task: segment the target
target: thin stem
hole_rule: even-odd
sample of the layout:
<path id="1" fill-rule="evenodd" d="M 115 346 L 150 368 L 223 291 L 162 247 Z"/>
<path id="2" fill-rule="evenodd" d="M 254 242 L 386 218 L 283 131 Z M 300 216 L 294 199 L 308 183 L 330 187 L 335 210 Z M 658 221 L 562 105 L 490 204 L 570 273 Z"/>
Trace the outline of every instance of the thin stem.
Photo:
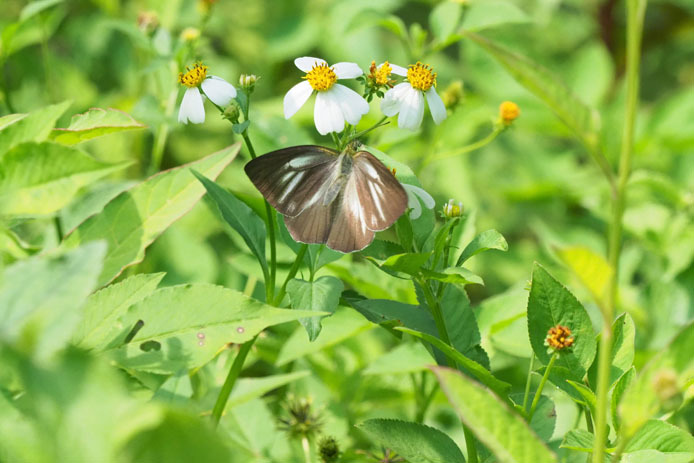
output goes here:
<path id="1" fill-rule="evenodd" d="M 545 385 L 548 379 L 551 370 L 558 355 L 555 351 L 551 357 L 537 390 L 536 390 L 530 410 L 528 414 L 527 421 L 530 422 L 535 411 Z"/>
<path id="2" fill-rule="evenodd" d="M 62 242 L 64 235 L 63 228 L 60 219 L 59 215 L 55 215 L 53 221 L 54 219 L 54 223 L 58 240 L 58 242 Z"/>
<path id="3" fill-rule="evenodd" d="M 378 122 L 369 128 L 361 131 L 353 135 L 350 140 L 355 139 L 367 134 L 375 129 L 384 125 L 388 124 L 390 122 L 386 122 L 387 116 L 383 116 Z"/>
<path id="4" fill-rule="evenodd" d="M 608 241 L 608 260 L 613 272 L 609 284 L 608 298 L 603 311 L 603 325 L 598 360 L 597 397 L 595 424 L 595 437 L 592 463 L 603 463 L 608 432 L 607 425 L 608 394 L 612 344 L 613 340 L 612 325 L 617 297 L 618 271 L 622 237 L 622 218 L 625 206 L 626 187 L 630 174 L 635 122 L 638 105 L 640 53 L 644 16 L 648 0 L 627 0 L 627 59 L 626 68 L 627 90 L 623 131 L 616 194 L 614 198 Z"/>
<path id="5" fill-rule="evenodd" d="M 294 278 L 300 267 L 303 261 L 306 251 L 307 253 L 308 245 L 303 243 L 298 252 L 295 260 L 287 276 L 274 300 L 274 305 L 278 306 L 282 301 L 286 293 L 286 287 L 289 281 Z"/>
<path id="6" fill-rule="evenodd" d="M 494 126 L 493 131 L 483 138 L 473 143 L 439 155 L 429 155 L 422 163 L 422 168 L 423 168 L 432 162 L 464 154 L 481 148 L 492 142 L 496 137 L 506 129 L 506 126 L 499 124 Z"/>
<path id="7" fill-rule="evenodd" d="M 593 421 L 592 420 L 592 415 L 589 408 L 586 406 L 584 406 L 584 413 L 586 424 L 586 428 L 590 433 L 594 433 Z"/>
<path id="8" fill-rule="evenodd" d="M 463 425 L 463 428 L 465 440 L 468 459 L 467 458 L 468 463 L 478 463 L 478 459 L 475 440 L 474 436 L 467 426 Z"/>
<path id="9" fill-rule="evenodd" d="M 531 384 L 531 379 L 534 366 L 534 360 L 535 356 L 533 352 L 530 359 L 528 373 L 526 381 L 525 389 L 522 408 L 523 408 L 523 411 L 527 413 L 527 403 L 528 403 Z"/>
<path id="10" fill-rule="evenodd" d="M 257 335 L 242 345 L 233 362 L 218 396 L 212 412 L 212 417 L 215 428 L 218 425 L 229 397 L 233 389 L 235 383 L 241 371 L 246 358 L 257 337 Z"/>
<path id="11" fill-rule="evenodd" d="M 302 436 L 302 447 L 305 459 L 305 463 L 311 463 L 310 450 L 310 445 L 307 437 L 306 436 Z"/>

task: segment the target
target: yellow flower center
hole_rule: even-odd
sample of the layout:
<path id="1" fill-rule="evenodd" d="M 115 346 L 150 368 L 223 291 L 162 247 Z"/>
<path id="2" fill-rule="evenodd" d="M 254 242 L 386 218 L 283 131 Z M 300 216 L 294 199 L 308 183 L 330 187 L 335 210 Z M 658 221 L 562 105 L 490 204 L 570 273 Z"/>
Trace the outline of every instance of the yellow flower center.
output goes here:
<path id="1" fill-rule="evenodd" d="M 564 349 L 572 346 L 574 342 L 574 338 L 572 335 L 571 331 L 568 327 L 561 325 L 557 325 L 549 329 L 545 342 L 546 344 L 556 350 Z"/>
<path id="2" fill-rule="evenodd" d="M 415 64 L 409 66 L 407 73 L 407 79 L 413 88 L 423 91 L 428 91 L 432 86 L 436 87 L 436 80 L 437 74 L 427 65 L 423 65 L 420 61 Z"/>
<path id="3" fill-rule="evenodd" d="M 302 78 L 307 80 L 313 89 L 317 91 L 325 91 L 331 88 L 337 80 L 337 77 L 333 69 L 324 63 L 320 64 L 316 63 L 311 70 Z"/>
<path id="4" fill-rule="evenodd" d="M 509 101 L 505 101 L 501 103 L 499 110 L 501 118 L 505 124 L 510 124 L 514 120 L 520 115 L 520 110 L 517 104 Z"/>
<path id="5" fill-rule="evenodd" d="M 190 88 L 199 86 L 206 77 L 208 67 L 201 64 L 202 63 L 198 63 L 194 65 L 193 69 L 186 68 L 188 72 L 184 73 L 179 73 L 178 82 Z"/>
<path id="6" fill-rule="evenodd" d="M 379 85 L 385 85 L 389 83 L 389 78 L 392 71 L 392 68 L 387 60 L 384 64 L 373 73 L 375 82 Z"/>

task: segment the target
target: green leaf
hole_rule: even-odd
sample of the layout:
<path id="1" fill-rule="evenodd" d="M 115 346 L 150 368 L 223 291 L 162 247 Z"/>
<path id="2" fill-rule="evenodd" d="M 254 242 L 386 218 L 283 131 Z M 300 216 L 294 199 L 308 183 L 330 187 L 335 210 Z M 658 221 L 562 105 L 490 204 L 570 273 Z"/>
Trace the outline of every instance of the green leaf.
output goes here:
<path id="1" fill-rule="evenodd" d="M 597 400 L 594 392 L 584 384 L 571 380 L 567 380 L 567 383 L 571 385 L 580 395 L 584 400 L 585 403 L 589 408 L 594 417 L 596 413 Z"/>
<path id="2" fill-rule="evenodd" d="M 610 385 L 617 381 L 622 375 L 632 367 L 635 355 L 635 326 L 631 317 L 628 313 L 624 313 L 616 319 L 613 325 L 613 340 L 611 356 L 610 379 Z M 593 362 L 588 373 L 590 384 L 597 384 L 597 362 Z"/>
<path id="3" fill-rule="evenodd" d="M 296 372 L 267 376 L 260 378 L 245 378 L 239 379 L 235 385 L 226 405 L 225 410 L 227 412 L 234 407 L 260 397 L 273 390 L 295 381 L 306 377 L 310 375 L 310 371 L 298 371 Z M 217 395 L 216 393 L 213 398 L 216 399 Z"/>
<path id="4" fill-rule="evenodd" d="M 80 311 L 88 296 L 97 284 L 97 277 L 101 269 L 105 248 L 104 243 L 99 242 L 88 244 L 74 250 L 58 255 L 33 257 L 16 263 L 6 268 L 0 280 L 0 341 L 14 346 L 18 349 L 45 358 L 66 345 L 80 318 Z"/>
<path id="5" fill-rule="evenodd" d="M 89 217 L 102 211 L 105 205 L 121 193 L 139 183 L 131 180 L 117 181 L 102 180 L 102 181 L 94 183 L 84 189 L 82 194 L 76 198 L 70 203 L 59 211 L 60 220 L 63 230 L 69 232 L 75 228 Z"/>
<path id="6" fill-rule="evenodd" d="M 265 254 L 266 228 L 264 221 L 247 205 L 233 194 L 222 187 L 213 181 L 206 178 L 196 171 L 192 170 L 193 173 L 204 186 L 207 192 L 217 205 L 222 216 L 231 227 L 240 234 L 244 241 L 256 258 L 266 274 L 268 270 Z"/>
<path id="7" fill-rule="evenodd" d="M 30 3 L 25 6 L 22 10 L 19 18 L 20 22 L 26 21 L 34 16 L 47 9 L 53 6 L 63 2 L 65 0 L 38 0 Z"/>
<path id="8" fill-rule="evenodd" d="M 382 268 L 394 273 L 404 273 L 408 275 L 415 276 L 420 274 L 422 267 L 429 259 L 432 253 L 407 253 L 394 255 L 385 260 L 380 266 Z"/>
<path id="9" fill-rule="evenodd" d="M 234 133 L 239 134 L 243 133 L 248 128 L 250 124 L 250 120 L 247 120 L 242 123 L 232 125 L 232 129 Z"/>
<path id="10" fill-rule="evenodd" d="M 305 334 L 303 329 L 296 330 L 282 347 L 276 361 L 276 366 L 281 366 L 298 359 L 325 349 L 357 335 L 374 327 L 374 325 L 352 310 L 343 308 L 338 308 L 334 315 L 323 320 L 322 334 L 316 341 L 310 342 Z M 298 318 L 307 315 L 304 311 Z M 320 315 L 314 313 L 310 315 Z"/>
<path id="11" fill-rule="evenodd" d="M 562 351 L 554 365 L 566 368 L 572 375 L 571 379 L 580 382 L 593 361 L 596 353 L 596 343 L 591 321 L 586 311 L 580 303 L 568 290 L 556 280 L 540 264 L 535 264 L 528 304 L 528 328 L 531 344 L 536 355 L 545 365 L 549 363 L 550 356 L 544 343 L 548 332 L 553 327 L 559 325 L 567 326 L 571 330 L 574 342 L 569 351 Z"/>
<path id="12" fill-rule="evenodd" d="M 190 284 L 159 289 L 148 297 L 135 304 L 122 319 L 123 326 L 133 326 L 138 319 L 144 323 L 128 343 L 110 350 L 118 363 L 128 368 L 166 374 L 172 374 L 182 369 L 192 369 L 204 365 L 229 343 L 243 344 L 267 327 L 301 318 L 319 315 L 324 313 L 274 308 L 234 290 L 207 284 Z"/>
<path id="13" fill-rule="evenodd" d="M 71 145 L 79 143 L 95 138 L 114 133 L 145 128 L 145 126 L 137 121 L 128 114 L 118 110 L 110 108 L 106 109 L 97 108 L 93 108 L 82 114 L 78 114 L 73 116 L 69 126 L 66 128 L 55 128 L 50 134 L 50 138 L 55 142 L 67 145 Z"/>
<path id="14" fill-rule="evenodd" d="M 426 269 L 422 269 L 421 273 L 426 278 L 448 283 L 452 283 L 462 285 L 475 284 L 484 285 L 484 282 L 481 277 L 464 268 L 458 267 L 450 267 L 438 272 L 433 271 Z"/>
<path id="15" fill-rule="evenodd" d="M 467 9 L 465 15 L 463 25 L 464 30 L 470 31 L 474 32 L 507 24 L 529 22 L 530 18 L 519 8 L 514 4 L 508 1 L 502 0 L 486 0 L 472 2 Z"/>
<path id="16" fill-rule="evenodd" d="M 526 57 L 513 52 L 498 44 L 484 37 L 467 31 L 465 35 L 487 51 L 522 85 L 532 93 L 545 102 L 566 125 L 587 145 L 592 147 L 597 144 L 598 118 L 597 112 L 580 101 L 553 73 Z"/>
<path id="17" fill-rule="evenodd" d="M 469 258 L 481 252 L 493 249 L 504 251 L 508 251 L 508 245 L 504 237 L 497 231 L 492 229 L 491 229 L 477 235 L 465 248 L 458 259 L 456 266 L 460 266 Z"/>
<path id="18" fill-rule="evenodd" d="M 468 373 L 490 389 L 503 399 L 507 399 L 511 385 L 494 377 L 488 370 L 478 363 L 468 358 L 453 348 L 434 336 L 402 327 L 396 327 L 395 329 L 409 334 L 425 341 L 442 351 L 448 358 L 462 367 Z"/>
<path id="19" fill-rule="evenodd" d="M 419 331 L 435 334 L 437 331 L 434 321 L 429 312 L 423 307 L 419 306 L 386 299 L 369 299 L 356 297 L 352 297 L 346 292 L 342 294 L 346 302 L 366 318 L 373 323 L 382 324 L 387 326 L 400 325 Z"/>
<path id="20" fill-rule="evenodd" d="M 142 260 L 146 249 L 153 240 L 192 207 L 204 193 L 204 189 L 190 172 L 190 168 L 194 168 L 209 177 L 215 177 L 228 165 L 238 152 L 240 145 L 238 143 L 200 160 L 156 175 L 127 191 L 123 192 L 105 206 L 102 212 L 89 218 L 67 236 L 61 246 L 67 249 L 73 248 L 83 243 L 99 239 L 106 239 L 108 246 L 104 267 L 99 279 L 99 284 L 104 285 L 121 273 L 124 268 Z"/>
<path id="21" fill-rule="evenodd" d="M 465 459 L 459 448 L 449 436 L 439 430 L 422 424 L 392 419 L 370 419 L 356 426 L 371 435 L 384 446 L 393 450 L 399 455 L 410 461 L 421 463 L 464 463 Z"/>
<path id="22" fill-rule="evenodd" d="M 434 362 L 431 356 L 421 343 L 407 342 L 409 343 L 401 343 L 396 347 L 375 360 L 361 373 L 365 375 L 388 375 L 410 373 L 418 372 L 424 370 L 428 365 L 432 365 Z"/>
<path id="23" fill-rule="evenodd" d="M 434 37 L 441 42 L 445 41 L 448 37 L 456 31 L 461 19 L 463 7 L 461 3 L 449 0 L 440 3 L 433 8 L 429 16 L 429 25 Z"/>
<path id="24" fill-rule="evenodd" d="M 623 454 L 621 461 L 623 463 L 651 463 L 655 462 L 662 463 L 691 463 L 694 454 L 689 452 L 683 453 L 665 453 L 651 449 L 647 449 Z"/>
<path id="25" fill-rule="evenodd" d="M 18 144 L 26 142 L 40 142 L 45 140 L 50 134 L 58 118 L 63 114 L 70 104 L 70 102 L 64 102 L 54 105 L 45 107 L 32 112 L 21 118 L 17 118 L 14 122 L 3 127 L 0 131 L 0 157 L 7 151 Z"/>
<path id="26" fill-rule="evenodd" d="M 586 430 L 580 429 L 572 429 L 567 432 L 559 448 L 566 448 L 572 450 L 590 453 L 593 453 L 594 439 L 594 435 Z"/>
<path id="27" fill-rule="evenodd" d="M 39 215 L 52 213 L 67 205 L 81 188 L 112 172 L 126 167 L 130 163 L 110 164 L 97 161 L 82 151 L 52 143 L 25 143 L 17 145 L 0 158 L 0 215 Z"/>
<path id="28" fill-rule="evenodd" d="M 652 449 L 667 454 L 679 454 L 679 457 L 686 456 L 681 454 L 685 454 L 689 458 L 682 461 L 689 462 L 694 458 L 694 437 L 688 432 L 682 429 L 664 421 L 652 419 L 647 422 L 629 441 L 624 450 L 625 454 L 641 450 Z"/>
<path id="29" fill-rule="evenodd" d="M 331 314 L 335 311 L 338 305 L 340 297 L 344 287 L 340 280 L 331 276 L 323 276 L 311 282 L 298 279 L 291 280 L 287 285 L 287 293 L 289 296 L 292 309 L 299 309 L 316 312 L 327 312 Z M 302 318 L 299 320 L 307 331 L 310 341 L 314 341 L 318 336 L 321 330 L 321 317 L 312 317 L 310 318 Z"/>
<path id="30" fill-rule="evenodd" d="M 572 271 L 577 276 L 581 282 L 591 293 L 600 307 L 604 307 L 606 301 L 609 284 L 612 278 L 613 270 L 604 258 L 585 247 L 575 246 L 560 250 L 558 254 L 562 260 Z"/>
<path id="31" fill-rule="evenodd" d="M 625 392 L 634 380 L 636 376 L 635 368 L 633 366 L 623 374 L 616 382 L 612 391 L 611 412 L 614 427 L 619 432 L 621 425 L 620 417 L 617 411 L 620 403 Z"/>
<path id="32" fill-rule="evenodd" d="M 437 376 L 442 389 L 451 404 L 463 422 L 470 428 L 473 433 L 496 457 L 500 463 L 548 463 L 557 462 L 557 458 L 534 433 L 523 419 L 492 393 L 454 370 L 440 367 L 431 368 Z"/>
<path id="33" fill-rule="evenodd" d="M 91 295 L 87 301 L 83 311 L 83 317 L 78 326 L 72 339 L 73 343 L 81 348 L 101 350 L 120 332 L 131 327 L 124 327 L 118 322 L 118 318 L 125 314 L 129 307 L 153 293 L 164 276 L 164 273 L 135 275 L 115 284 L 109 286 Z"/>

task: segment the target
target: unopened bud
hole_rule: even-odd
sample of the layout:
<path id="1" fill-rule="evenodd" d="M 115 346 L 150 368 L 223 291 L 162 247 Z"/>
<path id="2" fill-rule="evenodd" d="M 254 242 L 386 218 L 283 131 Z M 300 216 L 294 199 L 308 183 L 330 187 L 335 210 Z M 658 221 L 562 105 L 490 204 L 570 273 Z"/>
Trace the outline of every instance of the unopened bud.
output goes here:
<path id="1" fill-rule="evenodd" d="M 448 203 L 444 204 L 443 209 L 443 216 L 447 218 L 451 218 L 460 217 L 463 212 L 463 207 L 461 202 L 455 203 L 453 199 L 449 199 Z"/>
<path id="2" fill-rule="evenodd" d="M 676 371 L 670 368 L 663 368 L 654 374 L 651 384 L 653 389 L 661 404 L 662 409 L 670 411 L 678 408 L 682 401 L 683 397 L 682 393 L 678 385 L 678 379 Z"/>
<path id="3" fill-rule="evenodd" d="M 231 101 L 224 110 L 223 117 L 233 122 L 237 122 L 241 113 L 241 109 L 238 103 L 234 98 Z"/>
<path id="4" fill-rule="evenodd" d="M 499 117 L 502 123 L 506 125 L 510 125 L 520 114 L 520 109 L 517 104 L 510 101 L 505 101 L 500 104 L 499 110 Z"/>
<path id="5" fill-rule="evenodd" d="M 338 444 L 335 438 L 331 436 L 326 436 L 321 439 L 318 444 L 319 448 L 319 452 L 320 458 L 323 463 L 336 463 L 339 458 L 340 452 Z"/>
<path id="6" fill-rule="evenodd" d="M 441 96 L 445 106 L 448 109 L 453 109 L 460 104 L 462 100 L 464 95 L 463 88 L 463 81 L 457 80 L 450 83 L 443 92 Z"/>
<path id="7" fill-rule="evenodd" d="M 253 92 L 256 82 L 261 78 L 253 74 L 242 74 L 239 79 L 239 84 L 241 87 L 249 92 Z"/>

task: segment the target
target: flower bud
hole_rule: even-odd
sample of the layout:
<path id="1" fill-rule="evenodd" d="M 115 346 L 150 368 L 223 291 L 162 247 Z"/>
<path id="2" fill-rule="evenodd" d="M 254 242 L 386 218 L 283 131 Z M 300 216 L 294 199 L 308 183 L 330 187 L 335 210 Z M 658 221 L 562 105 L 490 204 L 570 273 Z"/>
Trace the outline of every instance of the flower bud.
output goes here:
<path id="1" fill-rule="evenodd" d="M 568 349 L 573 345 L 574 341 L 570 328 L 562 325 L 557 325 L 549 329 L 547 336 L 545 340 L 545 345 L 548 346 L 550 351 L 558 351 Z"/>
<path id="2" fill-rule="evenodd" d="M 336 463 L 339 458 L 340 452 L 338 444 L 335 438 L 331 436 L 326 436 L 321 439 L 318 444 L 320 458 L 323 463 Z"/>
<path id="3" fill-rule="evenodd" d="M 460 104 L 462 100 L 464 95 L 463 88 L 463 82 L 459 80 L 451 82 L 443 92 L 441 96 L 444 103 L 446 109 L 453 109 Z"/>
<path id="4" fill-rule="evenodd" d="M 671 368 L 663 368 L 656 372 L 651 381 L 651 385 L 660 403 L 663 410 L 669 411 L 676 410 L 680 406 L 683 399 L 683 395 L 678 385 L 678 380 L 677 373 Z"/>
<path id="5" fill-rule="evenodd" d="M 444 204 L 443 209 L 443 216 L 447 218 L 452 218 L 459 217 L 463 214 L 463 209 L 462 202 L 454 203 L 454 199 L 449 199 L 448 203 Z"/>
<path id="6" fill-rule="evenodd" d="M 201 33 L 199 29 L 192 27 L 187 27 L 181 32 L 180 36 L 183 41 L 188 42 L 192 42 L 200 38 Z"/>
<path id="7" fill-rule="evenodd" d="M 233 122 L 237 122 L 241 113 L 241 109 L 236 99 L 232 99 L 231 101 L 224 110 L 223 117 Z"/>
<path id="8" fill-rule="evenodd" d="M 249 93 L 253 91 L 256 83 L 260 78 L 253 74 L 242 74 L 239 79 L 239 85 L 245 90 Z"/>
<path id="9" fill-rule="evenodd" d="M 517 104 L 510 101 L 505 101 L 500 104 L 499 110 L 499 118 L 502 123 L 507 126 L 511 124 L 520 114 L 520 109 Z"/>

